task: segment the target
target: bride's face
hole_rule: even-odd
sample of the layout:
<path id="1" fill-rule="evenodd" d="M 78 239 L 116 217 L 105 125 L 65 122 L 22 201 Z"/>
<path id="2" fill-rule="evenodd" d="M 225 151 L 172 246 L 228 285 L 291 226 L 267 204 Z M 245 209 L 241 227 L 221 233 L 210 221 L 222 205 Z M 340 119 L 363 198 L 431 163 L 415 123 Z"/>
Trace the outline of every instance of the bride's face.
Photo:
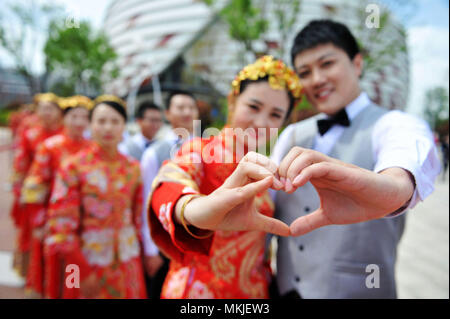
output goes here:
<path id="1" fill-rule="evenodd" d="M 232 116 L 229 123 L 233 129 L 239 128 L 243 130 L 245 134 L 236 134 L 236 140 L 252 150 L 253 146 L 260 147 L 264 147 L 270 140 L 277 131 L 283 124 L 288 112 L 290 103 L 288 93 L 284 90 L 277 90 L 272 88 L 267 81 L 262 82 L 257 82 L 248 84 L 242 93 L 236 97 L 234 104 L 229 106 Z"/>

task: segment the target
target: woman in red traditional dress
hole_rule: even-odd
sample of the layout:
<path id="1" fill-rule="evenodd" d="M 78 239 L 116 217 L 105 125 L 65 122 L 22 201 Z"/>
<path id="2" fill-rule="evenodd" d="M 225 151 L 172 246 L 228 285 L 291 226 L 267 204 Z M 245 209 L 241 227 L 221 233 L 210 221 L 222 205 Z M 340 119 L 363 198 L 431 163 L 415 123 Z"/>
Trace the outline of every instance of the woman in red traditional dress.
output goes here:
<path id="1" fill-rule="evenodd" d="M 37 106 L 36 111 L 38 118 L 38 122 L 32 124 L 28 123 L 21 131 L 17 139 L 14 152 L 12 184 L 14 199 L 11 214 L 18 231 L 16 252 L 14 260 L 14 267 L 22 277 L 26 278 L 29 260 L 31 233 L 31 225 L 23 205 L 21 194 L 23 183 L 35 156 L 38 147 L 47 138 L 62 132 L 62 120 L 63 112 L 59 105 L 59 98 L 52 93 L 45 93 L 41 94 L 37 94 L 34 99 Z"/>
<path id="2" fill-rule="evenodd" d="M 18 130 L 22 123 L 29 117 L 33 114 L 34 114 L 34 105 L 32 104 L 21 104 L 18 109 L 10 114 L 8 121 L 9 126 L 11 130 L 13 138 L 17 136 Z"/>
<path id="3" fill-rule="evenodd" d="M 36 111 L 32 111 L 24 117 L 22 119 L 18 125 L 16 131 L 15 130 L 14 141 L 15 141 L 14 146 L 18 145 L 18 144 L 20 140 L 20 136 L 22 136 L 24 130 L 25 130 L 39 124 L 40 122 L 40 117 L 37 113 Z M 38 107 L 37 106 L 35 102 L 31 108 L 34 110 Z"/>
<path id="4" fill-rule="evenodd" d="M 22 202 L 25 206 L 27 218 L 31 223 L 31 232 L 32 236 L 31 243 L 30 262 L 26 282 L 25 290 L 26 296 L 34 298 L 39 298 L 43 296 L 44 273 L 44 262 L 42 252 L 42 242 L 44 234 L 44 227 L 46 220 L 46 212 L 48 207 L 50 194 L 53 187 L 55 174 L 61 162 L 67 157 L 76 153 L 83 148 L 88 146 L 91 143 L 82 136 L 89 123 L 89 112 L 94 103 L 88 98 L 83 96 L 74 96 L 60 99 L 60 105 L 64 112 L 64 129 L 63 133 L 53 136 L 47 139 L 40 145 L 34 158 L 33 163 L 25 180 L 22 189 Z M 47 260 L 48 267 L 55 267 L 55 260 Z"/>
<path id="5" fill-rule="evenodd" d="M 148 215 L 152 238 L 162 251 L 171 259 L 170 268 L 160 298 L 267 298 L 270 278 L 270 268 L 264 258 L 266 231 L 283 236 L 289 235 L 289 227 L 280 221 L 272 218 L 274 207 L 267 188 L 281 189 L 283 185 L 276 177 L 277 166 L 263 155 L 253 152 L 256 148 L 266 150 L 266 145 L 285 121 L 301 93 L 301 87 L 296 74 L 282 62 L 269 56 L 264 56 L 242 70 L 233 82 L 228 99 L 229 110 L 228 125 L 216 136 L 209 138 L 196 138 L 183 145 L 173 160 L 166 163 L 153 182 L 153 190 L 149 197 Z"/>
<path id="6" fill-rule="evenodd" d="M 60 298 L 145 298 L 146 294 L 139 234 L 142 203 L 142 186 L 139 163 L 135 160 L 118 152 L 117 145 L 121 140 L 126 121 L 126 109 L 125 102 L 114 96 L 99 96 L 94 102 L 95 105 L 90 114 L 90 128 L 93 141 L 92 145 L 64 161 L 58 169 L 47 213 L 47 234 L 44 240 L 44 254 L 46 259 L 55 256 L 62 261 L 61 267 L 49 270 L 46 274 L 52 284 L 46 286 L 47 296 L 54 296 L 55 291 Z"/>

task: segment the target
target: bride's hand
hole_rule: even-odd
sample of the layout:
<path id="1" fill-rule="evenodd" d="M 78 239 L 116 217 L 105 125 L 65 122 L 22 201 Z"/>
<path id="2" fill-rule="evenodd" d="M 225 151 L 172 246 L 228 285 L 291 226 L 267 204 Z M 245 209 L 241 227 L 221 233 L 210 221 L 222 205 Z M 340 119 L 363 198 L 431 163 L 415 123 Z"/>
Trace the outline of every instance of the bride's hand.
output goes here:
<path id="1" fill-rule="evenodd" d="M 257 230 L 284 236 L 290 236 L 289 226 L 279 220 L 261 214 L 257 211 L 254 201 L 256 195 L 270 188 L 278 190 L 283 188 L 283 184 L 277 179 L 277 166 L 265 156 L 252 152 L 242 159 L 233 173 L 226 180 L 223 185 L 207 196 L 199 197 L 193 199 L 186 205 L 184 213 L 184 219 L 188 225 L 191 225 L 201 229 L 214 230 L 231 230 L 236 231 L 253 230 Z M 177 203 L 176 208 L 176 217 L 178 222 L 181 223 L 181 219 L 180 215 L 183 204 L 190 196 L 183 196 Z"/>

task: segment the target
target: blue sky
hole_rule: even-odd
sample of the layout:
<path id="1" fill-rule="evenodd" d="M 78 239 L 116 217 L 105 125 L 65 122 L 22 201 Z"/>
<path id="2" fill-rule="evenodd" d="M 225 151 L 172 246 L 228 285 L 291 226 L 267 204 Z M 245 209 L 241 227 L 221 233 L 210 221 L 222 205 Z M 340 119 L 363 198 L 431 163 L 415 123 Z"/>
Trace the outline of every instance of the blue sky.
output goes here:
<path id="1" fill-rule="evenodd" d="M 416 24 L 420 24 L 427 23 L 427 21 L 432 21 L 432 24 L 437 26 L 447 28 L 448 30 L 449 24 L 449 2 L 444 0 L 437 0 L 436 2 L 430 1 L 421 0 L 421 8 L 427 8 L 419 12 L 417 16 L 413 21 Z"/>
<path id="2" fill-rule="evenodd" d="M 402 0 L 383 0 L 407 29 L 408 37 L 408 44 L 410 64 L 410 86 L 408 107 L 408 111 L 417 115 L 421 115 L 423 107 L 425 91 L 429 88 L 436 86 L 445 86 L 449 91 L 449 2 L 444 0 L 415 0 L 411 1 L 403 0 L 406 6 L 401 5 Z"/>
<path id="3" fill-rule="evenodd" d="M 430 87 L 442 85 L 449 88 L 449 6 L 448 0 L 379 0 L 392 11 L 397 18 L 406 27 L 408 34 L 408 46 L 410 57 L 410 86 L 408 111 L 420 115 L 422 109 L 424 92 Z M 66 14 L 90 21 L 95 28 L 100 28 L 103 22 L 104 16 L 110 0 L 53 0 L 53 2 L 63 5 L 66 9 Z M 36 70 L 43 69 L 43 56 L 37 56 Z M 5 65 L 11 64 L 0 50 L 0 64 Z M 0 0 L 0 8 L 10 1 L 22 1 L 31 2 L 28 0 Z"/>
<path id="4" fill-rule="evenodd" d="M 442 28 L 448 28 L 449 24 L 449 16 L 448 12 L 449 8 L 449 2 L 445 0 L 381 0 L 381 2 L 385 3 L 397 16 L 406 27 L 409 28 L 417 26 L 431 25 Z M 403 2 L 406 5 L 402 5 Z"/>
<path id="5" fill-rule="evenodd" d="M 449 24 L 449 0 L 379 0 L 383 3 L 392 11 L 407 28 L 418 26 L 431 25 L 442 28 L 448 28 Z M 108 0 L 53 0 L 64 5 L 70 10 L 74 12 L 79 16 L 88 18 L 95 26 L 100 27 L 103 20 L 105 11 L 108 5 L 112 1 Z"/>

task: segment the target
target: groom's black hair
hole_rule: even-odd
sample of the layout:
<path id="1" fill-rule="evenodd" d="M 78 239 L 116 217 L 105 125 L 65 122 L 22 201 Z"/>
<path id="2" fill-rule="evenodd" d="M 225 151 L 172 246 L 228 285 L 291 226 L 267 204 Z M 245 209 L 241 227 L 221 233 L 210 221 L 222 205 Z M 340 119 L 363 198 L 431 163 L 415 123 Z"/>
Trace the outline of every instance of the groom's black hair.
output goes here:
<path id="1" fill-rule="evenodd" d="M 300 31 L 295 38 L 291 51 L 291 57 L 292 65 L 294 65 L 295 57 L 300 53 L 306 50 L 314 48 L 320 45 L 330 43 L 346 52 L 350 59 L 352 61 L 356 54 L 360 53 L 359 47 L 355 38 L 347 27 L 343 24 L 327 19 L 323 20 L 313 20 Z"/>
<path id="2" fill-rule="evenodd" d="M 145 112 L 148 110 L 152 110 L 161 111 L 161 108 L 157 105 L 150 101 L 143 101 L 139 106 L 135 116 L 138 119 L 143 119 L 144 117 Z"/>
<path id="3" fill-rule="evenodd" d="M 172 99 L 175 95 L 183 95 L 191 97 L 194 101 L 197 106 L 197 100 L 196 98 L 191 92 L 179 89 L 177 89 L 175 90 L 170 91 L 166 100 L 166 110 L 169 110 L 170 108 L 171 103 Z"/>

